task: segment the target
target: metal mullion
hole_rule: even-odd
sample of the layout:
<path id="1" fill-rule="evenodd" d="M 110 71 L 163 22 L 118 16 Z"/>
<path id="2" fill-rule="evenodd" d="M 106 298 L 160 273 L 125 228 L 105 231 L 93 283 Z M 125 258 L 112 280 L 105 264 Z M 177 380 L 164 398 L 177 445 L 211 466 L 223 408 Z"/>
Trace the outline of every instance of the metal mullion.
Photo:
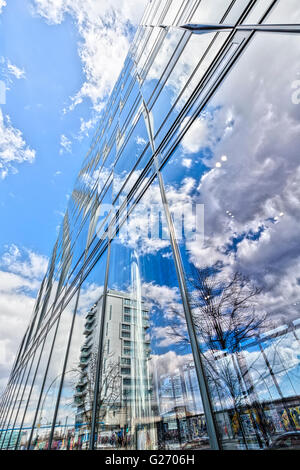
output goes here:
<path id="1" fill-rule="evenodd" d="M 125 216 L 121 219 L 119 215 L 119 220 L 117 226 L 114 220 L 114 222 L 115 228 L 114 226 L 114 231 L 110 232 L 112 233 L 112 238 L 114 238 L 122 227 L 127 219 L 135 209 L 135 208 L 155 179 L 157 177 L 155 171 L 150 178 L 148 182 L 140 193 L 138 193 L 136 199 L 129 209 L 124 208 L 123 213 L 122 211 L 121 216 Z M 152 161 L 148 168 L 146 173 L 148 172 L 152 165 Z M 136 191 L 132 194 L 136 196 Z"/>
<path id="2" fill-rule="evenodd" d="M 30 363 L 31 356 L 29 359 L 27 363 L 25 369 L 24 367 L 24 372 L 22 378 L 23 380 L 24 374 L 25 376 L 27 370 L 27 366 L 30 364 L 28 372 L 24 386 L 22 392 L 21 397 L 14 422 L 15 424 L 15 422 L 18 417 L 20 409 L 23 399 L 24 394 L 26 389 L 28 380 L 30 375 L 36 352 L 35 350 L 32 354 L 32 359 Z M 5 436 L 6 436 L 8 428 L 8 425 L 2 442 L 1 449 L 2 451 Z M 19 387 L 16 398 L 17 399 L 20 389 Z M 13 410 L 16 403 L 16 400 L 13 406 Z M 11 414 L 10 417 L 11 419 Z"/>
<path id="3" fill-rule="evenodd" d="M 35 353 L 35 354 L 38 353 L 38 349 L 41 345 L 41 350 L 39 356 L 34 374 L 30 390 L 23 415 L 22 421 L 20 427 L 18 436 L 16 440 L 15 451 L 17 448 L 18 444 L 21 433 L 21 431 L 23 427 L 24 421 L 27 411 L 31 397 L 32 392 L 35 382 L 41 359 L 45 343 L 46 335 L 42 340 L 37 346 Z M 12 434 L 11 434 L 9 442 L 10 445 L 10 442 Z M 17 417 L 17 415 L 15 420 L 16 422 Z M 33 362 L 35 358 L 36 357 L 34 357 Z M 14 424 L 15 426 L 15 421 Z"/>
<path id="4" fill-rule="evenodd" d="M 9 403 L 12 392 L 12 388 L 13 389 L 15 384 L 14 380 L 14 376 L 16 375 L 15 371 L 13 371 L 10 376 L 9 378 L 6 386 L 1 397 L 1 401 L 0 422 L 0 433 L 2 429 L 3 419 L 3 418 L 6 411 L 7 405 Z M 19 377 L 19 375 L 17 375 L 17 380 Z"/>
<path id="5" fill-rule="evenodd" d="M 61 374 L 61 376 L 58 393 L 53 418 L 50 434 L 48 442 L 48 449 L 51 450 L 52 441 L 53 439 L 55 426 L 59 407 L 65 376 L 66 367 L 67 365 L 70 347 L 72 339 L 73 332 L 74 326 L 77 310 L 80 293 L 80 286 L 77 293 L 77 296 L 73 314 L 72 321 L 69 333 L 68 340 L 63 367 Z"/>
<path id="6" fill-rule="evenodd" d="M 203 34 L 213 32 L 225 31 L 229 31 L 262 32 L 280 33 L 299 34 L 300 32 L 300 24 L 252 24 L 246 25 L 242 24 L 234 25 L 227 24 L 222 24 L 212 25 L 188 24 L 179 27 L 186 30 L 187 30 L 195 34 Z"/>
<path id="7" fill-rule="evenodd" d="M 121 147 L 117 153 L 115 162 L 114 166 L 114 168 L 124 153 L 124 149 L 125 150 L 129 140 L 131 136 L 134 131 L 139 119 L 138 119 L 135 124 L 136 125 L 130 126 L 128 133 L 127 131 L 127 133 L 126 138 L 123 143 Z M 137 113 L 140 107 L 136 107 Z M 141 115 L 143 113 L 140 113 L 140 117 Z"/>
<path id="8" fill-rule="evenodd" d="M 249 0 L 248 3 L 247 7 L 243 10 L 236 23 L 237 24 L 241 24 L 250 12 L 257 2 L 257 0 Z M 229 12 L 226 12 L 226 16 L 225 14 L 221 22 L 225 21 L 227 16 Z M 277 0 L 275 0 L 276 3 Z"/>
<path id="9" fill-rule="evenodd" d="M 48 442 L 48 449 L 51 449 L 56 421 L 59 407 L 60 403 L 61 395 L 64 383 L 65 375 L 69 354 L 73 333 L 74 326 L 76 317 L 79 299 L 81 290 L 81 286 L 83 281 L 83 270 L 81 270 L 80 276 L 79 287 L 77 292 L 77 296 L 73 314 L 71 326 L 69 334 L 67 346 L 61 377 L 57 398 L 56 404 L 54 412 L 52 425 Z M 85 255 L 86 257 L 86 252 Z"/>
<path id="10" fill-rule="evenodd" d="M 109 150 L 107 154 L 107 156 L 105 160 L 109 157 L 108 156 L 112 149 L 116 141 L 116 137 L 117 133 L 118 123 L 116 123 L 114 128 L 109 136 L 108 136 L 109 138 L 107 142 L 107 147 L 108 145 Z M 110 126 L 109 127 L 112 125 L 113 121 L 112 121 Z"/>
<path id="11" fill-rule="evenodd" d="M 65 293 L 63 298 L 59 301 L 57 305 L 52 304 L 51 309 L 50 307 L 49 312 L 52 308 L 52 311 L 47 321 L 47 322 L 39 333 L 39 336 L 36 337 L 30 348 L 26 353 L 26 357 L 22 358 L 21 367 L 27 359 L 28 355 L 30 355 L 38 342 L 42 340 L 43 336 L 46 332 L 48 326 L 51 322 L 51 326 L 55 323 L 56 319 L 60 316 L 62 310 L 62 306 L 64 303 L 64 299 L 72 287 L 74 287 L 75 282 L 77 278 L 75 278 L 74 282 L 70 287 Z"/>
<path id="12" fill-rule="evenodd" d="M 159 132 L 159 131 L 162 127 L 170 114 L 174 108 L 175 108 L 176 104 L 186 89 L 188 85 L 188 84 L 195 74 L 202 63 L 203 60 L 206 56 L 211 48 L 217 37 L 217 33 L 212 39 L 209 45 L 199 61 L 187 83 L 186 84 L 177 98 L 171 109 L 163 122 L 157 133 Z M 160 91 L 156 98 L 154 102 L 152 102 L 155 89 L 154 89 L 152 94 L 148 101 L 148 103 L 151 109 L 154 105 L 161 91 L 160 89 Z M 170 72 L 166 80 L 166 82 L 172 72 L 172 70 L 170 70 Z M 177 62 L 176 60 L 176 64 L 180 58 L 180 56 L 179 56 Z M 221 52 L 219 51 L 218 55 Z M 217 58 L 215 57 L 214 61 Z M 224 44 L 223 47 L 224 49 Z"/>
<path id="13" fill-rule="evenodd" d="M 106 305 L 107 291 L 110 261 L 111 243 L 110 239 L 108 243 L 105 277 L 103 292 L 102 306 L 101 311 L 101 321 L 99 331 L 98 350 L 96 372 L 93 404 L 92 413 L 92 419 L 90 435 L 90 450 L 94 450 L 95 444 L 95 436 L 97 416 L 99 383 L 102 379 L 103 348 L 104 325 L 105 321 Z"/>
<path id="14" fill-rule="evenodd" d="M 138 158 L 138 159 L 131 170 L 128 176 L 124 182 L 118 193 L 113 200 L 113 205 L 116 203 L 125 186 L 126 186 L 127 181 L 128 181 L 134 172 L 137 166 L 141 161 L 144 156 L 147 152 L 148 149 L 150 145 L 150 143 L 147 143 L 147 144 L 141 155 Z M 152 156 L 152 154 L 150 158 L 149 160 L 151 160 Z M 139 177 L 135 184 L 136 184 L 140 177 Z"/>
<path id="15" fill-rule="evenodd" d="M 72 322 L 69 334 L 67 347 L 65 355 L 64 363 L 61 375 L 61 378 L 57 398 L 53 419 L 52 425 L 48 442 L 48 449 L 51 449 L 52 442 L 54 434 L 54 430 L 56 422 L 59 407 L 60 403 L 61 395 L 64 383 L 65 373 L 68 360 L 69 353 L 75 321 L 78 305 L 81 288 L 81 286 L 84 281 L 86 277 L 82 269 L 81 276 L 80 285 L 77 294 L 76 302 L 73 315 Z M 104 253 L 102 252 L 101 256 Z"/>
<path id="16" fill-rule="evenodd" d="M 149 111 L 145 105 L 145 124 L 148 131 L 150 142 L 154 156 L 154 162 L 159 185 L 161 198 L 168 226 L 171 246 L 173 254 L 173 259 L 177 275 L 178 283 L 181 294 L 186 322 L 197 376 L 201 397 L 206 419 L 208 434 L 210 439 L 211 447 L 215 450 L 219 450 L 220 446 L 215 415 L 214 414 L 208 385 L 204 367 L 201 356 L 200 351 L 188 297 L 188 293 L 186 285 L 184 271 L 179 249 L 176 240 L 175 231 L 170 213 L 161 172 L 159 171 L 155 147 L 154 135 L 149 114 Z M 143 97 L 141 88 L 140 90 L 141 96 Z"/>
<path id="17" fill-rule="evenodd" d="M 213 90 L 205 101 L 200 104 L 202 105 L 198 107 L 193 116 L 195 116 L 185 129 L 179 135 L 176 140 L 176 142 L 173 146 L 173 150 L 177 144 L 180 142 L 183 136 L 189 128 L 194 121 L 196 117 L 201 111 L 206 104 L 208 100 L 214 92 L 218 87 L 223 79 L 228 74 L 235 63 L 239 58 L 242 54 L 246 46 L 251 40 L 253 36 L 254 30 L 249 36 L 243 43 L 240 48 L 237 55 L 231 58 L 230 62 L 222 73 L 220 78 L 214 83 Z M 194 105 L 197 99 L 196 94 L 200 91 L 198 86 L 194 91 L 189 100 L 189 101 L 185 106 L 168 132 L 164 139 L 160 144 L 158 148 L 158 153 L 161 151 L 163 147 L 167 145 L 166 141 L 169 135 L 174 133 L 174 127 L 179 125 L 179 118 L 183 118 L 189 111 Z M 277 0 L 275 0 L 269 7 L 260 21 L 263 21 L 277 2 Z M 228 42 L 222 47 L 222 52 L 224 52 L 224 47 L 226 53 L 227 48 L 230 43 Z M 214 71 L 208 70 L 206 75 L 207 75 L 213 75 Z M 219 59 L 221 63 L 222 59 L 219 53 Z M 204 78 L 209 82 L 209 76 Z M 234 37 L 231 35 L 230 40 Z M 240 21 L 244 21 L 241 18 Z M 211 64 L 214 66 L 217 64 Z M 205 80 L 201 80 L 202 83 Z M 168 152 L 169 154 L 172 152 Z"/>
<path id="18" fill-rule="evenodd" d="M 186 322 L 192 351 L 199 387 L 206 420 L 207 429 L 211 446 L 213 450 L 220 450 L 221 446 L 220 445 L 216 420 L 211 400 L 210 393 L 204 366 L 201 356 L 199 343 L 198 342 L 188 297 L 188 291 L 186 285 L 184 271 L 179 249 L 177 244 L 175 232 L 172 219 L 170 214 L 163 181 L 161 174 L 157 167 L 157 172 L 161 196 L 165 214 L 169 230 L 170 239 L 173 255 L 173 259 L 175 266 L 177 277 L 182 299 Z"/>
<path id="19" fill-rule="evenodd" d="M 89 253 L 87 258 L 86 261 L 85 265 L 83 267 L 83 271 L 87 268 L 92 261 L 93 258 L 103 243 L 104 241 L 104 239 L 100 239 L 99 241 L 93 249 L 91 253 Z M 92 240 L 91 244 L 92 244 L 94 240 Z"/>
<path id="20" fill-rule="evenodd" d="M 142 22 L 147 20 L 148 17 L 151 12 L 152 8 L 151 4 L 152 2 L 148 0 L 147 5 L 141 19 L 140 24 L 142 24 Z"/>
<path id="21" fill-rule="evenodd" d="M 199 5 L 202 0 L 194 0 L 194 3 L 190 8 L 189 12 L 187 14 L 187 18 L 192 18 L 192 17 L 195 13 L 195 12 L 199 6 Z M 185 8 L 185 11 L 183 12 L 184 14 L 187 10 L 187 8 Z M 184 15 L 182 13 L 181 17 Z"/>
<path id="22" fill-rule="evenodd" d="M 1 396 L 0 414 L 0 431 L 1 433 L 2 425 L 1 427 L 2 421 L 2 416 L 3 411 L 5 408 L 7 400 L 9 393 L 11 387 L 10 382 L 8 382 Z"/>
<path id="23" fill-rule="evenodd" d="M 143 65 L 139 73 L 140 76 L 144 79 L 143 77 L 146 77 L 153 63 L 158 51 L 161 47 L 161 46 L 165 39 L 168 33 L 168 29 L 164 28 L 159 33 L 156 38 L 155 38 L 147 57 L 145 60 Z M 154 28 L 151 28 L 151 34 L 153 33 L 154 35 Z M 136 61 L 137 65 L 140 62 Z"/>
<path id="24" fill-rule="evenodd" d="M 64 303 L 61 307 L 60 315 L 57 318 L 54 336 L 52 342 L 49 356 L 45 372 L 41 389 L 35 413 L 31 431 L 28 442 L 27 449 L 31 448 L 30 447 L 37 418 L 43 394 L 49 368 L 51 361 L 53 351 L 59 326 L 63 309 Z M 45 335 L 45 342 L 47 337 L 50 332 L 52 327 L 54 327 L 54 322 L 51 326 L 49 323 L 49 327 L 47 332 Z"/>
<path id="25" fill-rule="evenodd" d="M 158 10 L 160 2 L 158 1 L 160 0 L 156 0 L 156 4 L 154 9 L 152 4 L 152 9 L 150 6 L 150 11 L 149 13 L 148 20 L 153 21 L 154 18 Z M 151 0 L 150 1 L 149 3 L 151 4 Z M 151 17 L 151 13 L 152 11 L 152 15 Z"/>
<path id="26" fill-rule="evenodd" d="M 128 203 L 133 197 L 137 192 L 137 190 L 145 180 L 145 177 L 148 173 L 153 165 L 153 156 L 149 160 L 142 173 L 137 181 L 134 186 L 129 193 L 126 199 L 123 203 L 121 207 L 118 211 L 119 213 L 118 218 L 125 214 L 124 219 L 116 227 L 116 217 L 113 218 L 107 230 L 109 232 L 110 230 L 114 237 L 119 230 L 119 227 L 123 225 L 124 221 L 127 217 L 134 209 L 143 195 L 151 184 L 155 177 L 155 173 L 150 179 L 148 183 L 144 187 L 142 192 L 138 194 L 137 198 L 129 209 L 127 208 Z"/>
<path id="27" fill-rule="evenodd" d="M 132 85 L 131 84 L 134 78 L 134 77 L 131 73 L 134 67 L 134 66 L 131 62 L 131 67 L 128 73 L 125 74 L 123 84 L 123 89 L 120 90 L 120 96 L 122 99 L 122 93 L 124 96 L 124 100 L 127 95 L 128 98 L 128 91 L 132 89 Z M 126 90 L 126 94 L 125 92 Z"/>
<path id="28" fill-rule="evenodd" d="M 109 243 L 106 237 L 105 243 L 106 242 L 102 248 L 101 246 L 101 252 L 97 256 L 94 261 L 93 261 L 91 266 L 88 266 L 87 270 L 83 272 L 82 277 L 82 283 L 86 280 L 88 276 L 100 259 L 103 255 Z"/>
<path id="29" fill-rule="evenodd" d="M 172 0 L 167 0 L 167 2 L 164 7 L 158 19 L 156 20 L 159 22 L 161 22 L 165 17 L 172 3 Z"/>
<path id="30" fill-rule="evenodd" d="M 131 107 L 122 127 L 120 129 L 121 133 L 124 134 L 125 134 L 126 129 L 131 125 L 129 124 L 134 113 L 138 108 L 139 103 L 140 103 L 139 95 L 137 92 L 137 95 Z M 124 107 L 122 110 L 123 111 Z M 121 117 L 121 112 L 120 115 Z"/>
<path id="31" fill-rule="evenodd" d="M 139 76 L 141 77 L 143 81 L 145 80 L 150 69 L 167 35 L 169 31 L 167 28 L 163 28 L 158 35 L 141 69 L 139 72 Z M 136 64 L 140 63 L 136 59 Z M 154 29 L 153 27 L 152 30 Z"/>
<path id="32" fill-rule="evenodd" d="M 140 55 L 136 55 L 135 53 L 135 59 L 138 63 L 139 62 L 141 58 L 145 47 L 150 38 L 152 33 L 152 29 L 151 28 L 147 28 L 146 24 L 145 26 L 143 26 L 145 33 L 144 43 L 139 54 Z"/>
<path id="33" fill-rule="evenodd" d="M 145 46 L 147 43 L 150 37 L 152 32 L 151 29 L 147 28 L 146 25 L 143 25 L 144 35 L 143 39 L 138 46 L 135 51 L 135 56 L 138 61 L 141 59 Z M 140 48 L 140 51 L 138 51 L 138 48 Z"/>
<path id="34" fill-rule="evenodd" d="M 43 326 L 39 332 L 37 329 L 38 335 L 39 336 L 35 336 L 29 350 L 27 350 L 25 356 L 22 357 L 21 363 L 23 363 L 25 358 L 27 357 L 29 352 L 32 351 L 32 350 L 40 339 L 48 324 L 51 320 L 55 311 L 56 307 L 59 307 L 63 299 L 56 305 L 58 299 L 56 296 L 46 313 L 44 317 L 45 319 L 49 317 L 47 321 Z M 57 277 L 55 277 L 54 282 L 56 278 Z M 52 284 L 53 286 L 53 281 Z"/>
<path id="35" fill-rule="evenodd" d="M 173 149 L 182 140 L 183 136 L 187 131 L 195 120 L 201 111 L 218 88 L 233 66 L 242 54 L 245 48 L 253 36 L 254 32 L 241 43 L 240 47 L 232 57 L 224 69 L 211 86 L 199 105 L 196 104 L 199 97 L 195 97 L 194 102 L 190 103 L 184 113 L 179 117 L 183 118 L 193 107 L 197 106 L 190 120 L 184 129 L 183 128 L 176 138 L 176 142 L 177 143 L 173 144 Z M 173 126 L 178 126 L 180 122 L 175 122 L 172 127 L 169 131 L 167 137 L 174 132 Z M 160 152 L 163 147 L 167 145 L 167 143 L 162 141 L 157 151 Z M 216 71 L 218 66 L 216 66 L 214 70 L 213 69 L 210 74 L 212 77 L 215 71 Z M 211 77 L 208 77 L 207 84 L 208 84 Z M 194 90 L 196 91 L 201 93 L 201 90 Z M 223 60 L 221 58 L 220 62 Z"/>
<path id="36" fill-rule="evenodd" d="M 199 83 L 196 87 L 178 115 L 168 131 L 156 149 L 156 153 L 159 154 L 166 145 L 171 136 L 175 134 L 175 129 L 178 127 L 190 110 L 194 105 L 206 82 L 208 82 L 216 69 L 219 62 L 223 61 L 224 52 L 226 53 L 229 49 L 232 43 L 232 39 L 234 35 L 232 34 L 223 45 L 215 57 Z M 162 128 L 167 120 L 179 99 L 181 94 L 176 100 L 172 108 L 167 115 L 165 119 L 158 130 L 155 135 L 159 133 Z M 207 54 L 211 46 L 211 44 L 206 51 L 203 57 Z M 196 67 L 198 68 L 200 64 Z M 176 139 L 179 141 L 179 138 Z"/>
<path id="37" fill-rule="evenodd" d="M 14 393 L 12 399 L 9 404 L 8 412 L 6 416 L 8 416 L 9 410 L 11 410 L 10 413 L 9 418 L 7 422 L 7 426 L 5 434 L 3 439 L 2 446 L 3 446 L 4 439 L 9 428 L 10 427 L 14 428 L 15 422 L 18 415 L 19 409 L 17 410 L 16 405 L 22 385 L 22 382 L 26 372 L 27 368 L 27 364 L 26 363 L 26 367 L 24 367 L 23 371 L 20 371 L 16 388 L 17 390 L 16 394 Z M 11 426 L 13 414 L 15 410 L 17 411 L 13 423 Z M 21 401 L 20 401 L 18 409 L 20 407 L 21 403 Z"/>
<path id="38" fill-rule="evenodd" d="M 300 32 L 300 24 L 275 24 L 273 25 L 261 24 L 259 25 L 240 25 L 236 27 L 237 32 L 238 31 L 248 31 L 263 32 L 280 33 L 299 34 Z"/>
<path id="39" fill-rule="evenodd" d="M 234 6 L 235 5 L 236 5 L 238 0 L 232 0 L 232 1 L 228 7 L 224 14 L 221 18 L 220 23 L 222 24 Z M 256 3 L 256 0 L 249 0 L 247 8 L 249 7 L 249 2 L 251 2 L 251 9 L 253 5 L 254 4 Z"/>
<path id="40" fill-rule="evenodd" d="M 173 21 L 174 25 L 177 25 L 179 23 L 180 19 L 185 11 L 187 6 L 188 0 L 182 0 L 181 6 L 180 7 Z"/>
<path id="41" fill-rule="evenodd" d="M 1 450 L 2 449 L 4 441 L 4 439 L 7 433 L 10 423 L 13 411 L 14 411 L 16 402 L 19 394 L 22 383 L 23 378 L 25 374 L 27 367 L 28 366 L 26 366 L 23 371 L 20 371 L 16 378 L 16 380 L 11 391 L 8 401 L 7 400 L 5 411 L 1 425 L 1 429 L 4 434 L 1 446 Z"/>
<path id="42" fill-rule="evenodd" d="M 5 402 L 5 405 L 7 402 L 10 398 L 12 391 L 12 389 L 15 385 L 15 378 L 19 379 L 18 378 L 19 376 L 18 369 L 15 368 L 12 372 L 9 377 L 5 391 L 5 392 L 2 396 L 2 398 L 4 394 L 5 396 L 3 403 Z M 1 412 L 0 421 L 0 423 L 3 417 Z"/>
<path id="43" fill-rule="evenodd" d="M 148 100 L 147 104 L 151 110 L 152 109 L 168 79 L 173 71 L 186 47 L 192 35 L 193 34 L 187 35 L 183 34 L 181 38 L 168 62 L 165 67 L 159 79 Z M 181 52 L 177 55 L 178 50 Z M 158 93 L 156 95 L 157 89 Z M 172 105 L 172 110 L 174 107 Z M 182 93 L 181 91 L 180 97 Z"/>
<path id="44" fill-rule="evenodd" d="M 127 89 L 125 91 L 127 92 L 123 94 L 125 95 L 120 97 L 123 104 L 123 107 L 125 107 L 125 103 L 126 104 L 129 97 L 133 88 L 134 88 L 134 84 L 136 83 L 136 79 L 134 75 L 132 77 L 131 75 L 131 80 L 129 84 Z"/>
<path id="45" fill-rule="evenodd" d="M 1 414 L 1 421 L 0 428 L 1 432 L 5 432 L 3 426 L 5 426 L 6 419 L 9 412 L 10 411 L 8 411 L 14 398 L 16 388 L 20 385 L 19 381 L 20 377 L 20 372 L 19 372 L 14 382 L 13 383 L 14 378 L 12 377 L 10 382 L 7 387 L 7 394 L 5 398 L 5 402 L 2 409 Z M 9 426 L 6 426 L 6 430 L 7 428 Z"/>

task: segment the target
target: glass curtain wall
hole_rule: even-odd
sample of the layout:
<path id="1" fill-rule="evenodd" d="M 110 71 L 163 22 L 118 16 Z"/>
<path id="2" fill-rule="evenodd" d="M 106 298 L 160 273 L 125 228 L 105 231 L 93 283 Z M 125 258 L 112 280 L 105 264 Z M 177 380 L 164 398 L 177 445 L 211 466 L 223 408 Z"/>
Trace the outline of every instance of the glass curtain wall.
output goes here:
<path id="1" fill-rule="evenodd" d="M 156 0 L 149 3 L 134 37 L 122 71 L 102 115 L 78 178 L 27 330 L 1 402 L 0 445 L 2 449 L 73 450 L 267 449 L 277 440 L 300 433 L 300 317 L 299 244 L 300 170 L 298 152 L 300 141 L 300 26 L 300 8 L 297 0 Z M 281 445 L 292 445 L 292 438 Z"/>

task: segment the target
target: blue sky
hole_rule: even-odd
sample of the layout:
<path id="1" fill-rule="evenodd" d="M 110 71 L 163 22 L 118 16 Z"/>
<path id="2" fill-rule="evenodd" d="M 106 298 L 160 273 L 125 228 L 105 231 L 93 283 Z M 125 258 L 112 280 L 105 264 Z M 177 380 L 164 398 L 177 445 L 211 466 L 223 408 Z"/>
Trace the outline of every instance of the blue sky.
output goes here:
<path id="1" fill-rule="evenodd" d="M 0 233 L 0 245 L 3 249 L 8 244 L 24 245 L 40 253 L 49 254 L 56 235 L 56 231 L 67 203 L 67 195 L 71 191 L 73 182 L 84 154 L 88 148 L 89 138 L 85 137 L 80 141 L 76 138 L 79 130 L 81 117 L 88 117 L 91 112 L 91 104 L 86 102 L 73 112 L 63 114 L 63 106 L 79 87 L 84 78 L 80 60 L 77 53 L 78 34 L 71 19 L 67 17 L 62 25 L 47 25 L 40 17 L 31 15 L 28 1 L 12 0 L 4 10 L 1 17 L 0 40 L 0 54 L 5 61 L 1 68 L 4 69 L 8 60 L 24 71 L 25 78 L 17 78 L 10 72 L 6 97 L 6 104 L 2 106 L 2 113 L 10 116 L 12 126 L 20 130 L 26 143 L 36 154 L 34 162 L 14 165 L 19 172 L 13 175 L 11 170 L 0 186 L 1 220 L 9 222 L 2 225 Z M 70 152 L 60 147 L 61 135 L 65 135 L 73 144 Z"/>
<path id="2" fill-rule="evenodd" d="M 79 168 L 86 153 L 96 125 L 111 90 L 118 76 L 127 53 L 133 33 L 142 15 L 146 1 L 130 0 L 126 3 L 119 0 L 88 0 L 84 3 L 78 0 L 0 0 L 0 80 L 6 84 L 6 102 L 0 104 L 0 320 L 0 389 L 4 386 L 16 350 L 27 325 L 38 286 L 47 265 L 47 258 L 50 254 Z"/>

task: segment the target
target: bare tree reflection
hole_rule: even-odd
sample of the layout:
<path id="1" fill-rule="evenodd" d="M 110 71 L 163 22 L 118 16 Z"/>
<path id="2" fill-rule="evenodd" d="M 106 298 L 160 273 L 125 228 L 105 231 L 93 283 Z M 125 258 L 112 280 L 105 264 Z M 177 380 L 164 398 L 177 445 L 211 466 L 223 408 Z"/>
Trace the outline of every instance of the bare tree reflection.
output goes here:
<path id="1" fill-rule="evenodd" d="M 80 365 L 72 369 L 72 377 L 70 380 L 71 390 L 73 390 L 73 394 L 65 404 L 66 408 L 71 408 L 76 410 L 75 426 L 79 431 L 79 437 L 90 432 L 92 421 L 92 413 L 96 380 L 97 362 L 97 351 L 92 351 L 88 361 L 88 367 L 83 369 Z M 97 421 L 98 429 L 108 413 L 114 414 L 120 409 L 121 401 L 121 375 L 119 362 L 113 359 L 113 354 L 107 356 L 105 365 L 102 369 L 102 376 L 99 386 L 97 402 Z"/>
<path id="2" fill-rule="evenodd" d="M 258 297 L 262 291 L 261 287 L 256 286 L 244 275 L 237 271 L 224 276 L 219 265 L 215 265 L 203 268 L 193 267 L 188 281 L 189 285 L 189 299 L 195 328 L 199 341 L 200 351 L 203 357 L 206 370 L 207 378 L 214 401 L 219 409 L 227 408 L 233 410 L 232 422 L 236 424 L 236 429 L 241 433 L 244 444 L 247 446 L 245 426 L 240 416 L 246 411 L 260 447 L 269 444 L 269 434 L 268 423 L 258 399 L 252 377 L 242 351 L 242 346 L 244 342 L 256 338 L 269 326 L 266 314 L 258 311 Z M 189 341 L 187 337 L 183 332 L 179 320 L 173 324 L 172 334 L 185 341 Z"/>

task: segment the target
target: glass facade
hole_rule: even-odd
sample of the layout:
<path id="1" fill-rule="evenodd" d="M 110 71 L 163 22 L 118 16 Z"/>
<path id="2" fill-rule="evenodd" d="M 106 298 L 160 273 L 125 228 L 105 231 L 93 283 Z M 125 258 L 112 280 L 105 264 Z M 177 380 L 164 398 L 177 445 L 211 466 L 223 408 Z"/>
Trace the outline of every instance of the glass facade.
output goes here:
<path id="1" fill-rule="evenodd" d="M 243 450 L 296 445 L 300 442 L 300 277 L 299 273 L 300 143 L 300 25 L 299 0 L 152 0 L 148 5 L 80 171 L 31 318 L 0 405 L 0 449 L 65 450 L 88 449 L 110 450 L 229 449 Z"/>

